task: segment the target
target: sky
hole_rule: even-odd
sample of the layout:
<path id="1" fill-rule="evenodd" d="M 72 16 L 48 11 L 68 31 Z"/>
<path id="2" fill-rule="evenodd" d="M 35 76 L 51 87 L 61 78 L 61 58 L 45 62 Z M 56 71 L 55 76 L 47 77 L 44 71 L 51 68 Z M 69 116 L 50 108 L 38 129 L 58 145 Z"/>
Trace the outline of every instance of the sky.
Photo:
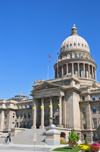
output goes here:
<path id="1" fill-rule="evenodd" d="M 60 47 L 63 41 L 71 34 L 71 30 L 74 23 L 75 23 L 77 28 L 78 34 L 84 38 L 88 43 L 90 48 L 90 52 L 92 55 L 92 57 L 97 64 L 97 79 L 100 83 L 100 40 L 100 0 L 93 1 L 95 0 L 35 0 L 0 0 L 0 99 L 8 99 L 22 93 L 29 96 L 31 99 L 30 92 L 33 88 L 34 81 L 36 81 L 40 79 L 47 80 L 48 64 L 48 54 L 52 56 L 50 59 L 49 68 L 49 79 L 54 79 L 54 65 L 57 59 L 57 51 L 60 52 Z"/>

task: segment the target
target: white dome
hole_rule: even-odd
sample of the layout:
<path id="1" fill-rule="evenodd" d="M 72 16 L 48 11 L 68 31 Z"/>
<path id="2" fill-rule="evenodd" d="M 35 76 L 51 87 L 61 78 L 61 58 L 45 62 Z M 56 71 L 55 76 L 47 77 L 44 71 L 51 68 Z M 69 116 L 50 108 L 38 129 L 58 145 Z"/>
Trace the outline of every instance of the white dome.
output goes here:
<path id="1" fill-rule="evenodd" d="M 61 52 L 66 51 L 64 50 L 69 51 L 75 49 L 79 49 L 84 50 L 88 52 L 90 52 L 89 46 L 85 39 L 80 36 L 77 34 L 77 30 L 76 27 L 74 27 L 72 28 L 72 32 L 71 36 L 70 36 L 64 40 L 61 46 Z"/>

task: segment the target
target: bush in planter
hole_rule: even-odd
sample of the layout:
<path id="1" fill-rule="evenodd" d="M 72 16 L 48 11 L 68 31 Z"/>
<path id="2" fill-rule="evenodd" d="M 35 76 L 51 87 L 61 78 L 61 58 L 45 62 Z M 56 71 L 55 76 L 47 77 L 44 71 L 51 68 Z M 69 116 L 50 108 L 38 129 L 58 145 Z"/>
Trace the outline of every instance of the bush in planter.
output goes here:
<path id="1" fill-rule="evenodd" d="M 72 129 L 71 133 L 68 138 L 70 143 L 68 144 L 72 146 L 76 145 L 76 144 L 79 139 L 79 135 L 78 135 L 75 133 L 74 132 Z"/>
<path id="2" fill-rule="evenodd" d="M 68 144 L 62 140 L 60 140 L 60 144 Z"/>

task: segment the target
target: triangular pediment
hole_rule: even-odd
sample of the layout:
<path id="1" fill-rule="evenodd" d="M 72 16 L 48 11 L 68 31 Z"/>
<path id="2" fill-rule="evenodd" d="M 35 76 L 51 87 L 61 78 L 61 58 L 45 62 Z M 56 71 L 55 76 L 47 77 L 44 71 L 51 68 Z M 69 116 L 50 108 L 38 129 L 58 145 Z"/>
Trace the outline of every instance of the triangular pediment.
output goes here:
<path id="1" fill-rule="evenodd" d="M 34 91 L 45 90 L 47 90 L 60 87 L 59 85 L 56 85 L 52 83 L 48 82 L 43 82 L 43 83 L 39 85 L 39 86 L 34 89 Z"/>

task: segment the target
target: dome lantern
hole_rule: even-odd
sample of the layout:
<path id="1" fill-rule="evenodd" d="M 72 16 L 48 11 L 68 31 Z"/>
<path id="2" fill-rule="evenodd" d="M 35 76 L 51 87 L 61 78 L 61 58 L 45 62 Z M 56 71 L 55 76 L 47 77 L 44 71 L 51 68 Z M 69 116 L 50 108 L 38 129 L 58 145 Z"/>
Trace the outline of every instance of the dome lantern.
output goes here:
<path id="1" fill-rule="evenodd" d="M 76 29 L 75 24 L 73 24 L 72 31 L 71 35 L 78 35 L 77 32 L 77 27 Z"/>

